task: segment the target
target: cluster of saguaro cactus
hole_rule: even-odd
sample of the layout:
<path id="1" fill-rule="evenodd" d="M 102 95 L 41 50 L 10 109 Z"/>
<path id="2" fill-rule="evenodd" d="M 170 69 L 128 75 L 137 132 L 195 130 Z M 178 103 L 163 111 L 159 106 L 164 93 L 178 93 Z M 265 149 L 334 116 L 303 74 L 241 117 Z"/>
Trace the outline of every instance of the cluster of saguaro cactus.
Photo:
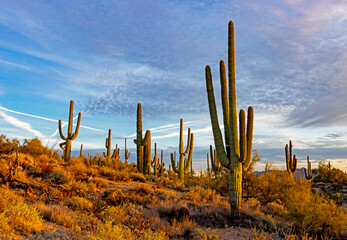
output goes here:
<path id="1" fill-rule="evenodd" d="M 218 158 L 221 164 L 229 170 L 229 184 L 230 206 L 236 216 L 239 211 L 237 210 L 241 208 L 242 192 L 242 170 L 248 168 L 250 162 L 252 151 L 253 125 L 254 114 L 253 107 L 248 107 L 247 132 L 246 131 L 246 122 L 245 111 L 241 110 L 239 113 L 239 118 L 240 126 L 239 130 L 240 136 L 240 140 L 238 134 L 238 126 L 237 117 L 236 98 L 235 55 L 234 23 L 230 20 L 228 28 L 228 46 L 229 94 L 228 92 L 225 63 L 222 59 L 220 62 L 220 72 L 221 92 L 225 138 L 225 147 L 223 140 L 221 131 L 219 125 L 213 87 L 211 70 L 209 66 L 205 67 L 206 84 L 209 108 L 213 132 L 214 140 Z"/>
<path id="2" fill-rule="evenodd" d="M 151 166 L 151 134 L 150 130 L 147 130 L 144 139 L 142 136 L 142 107 L 141 103 L 138 103 L 137 110 L 137 137 L 134 141 L 137 146 L 137 164 L 138 172 L 141 173 L 146 174 L 150 174 Z"/>
<path id="3" fill-rule="evenodd" d="M 151 165 L 153 169 L 155 177 L 156 176 L 162 176 L 164 172 L 164 168 L 165 164 L 163 161 L 163 150 L 161 150 L 161 155 L 160 164 L 159 162 L 159 158 L 157 156 L 157 144 L 155 143 L 154 157 L 152 162 Z"/>
<path id="4" fill-rule="evenodd" d="M 287 170 L 290 175 L 290 176 L 294 176 L 297 166 L 297 160 L 296 155 L 294 155 L 292 154 L 292 150 L 293 146 L 291 140 L 289 142 L 289 147 L 287 143 L 285 147 L 286 165 Z"/>
<path id="5" fill-rule="evenodd" d="M 187 146 L 185 151 L 183 151 L 183 121 L 184 120 L 180 119 L 180 127 L 179 148 L 179 159 L 178 166 L 176 166 L 176 151 L 174 156 L 171 152 L 171 163 L 173 171 L 179 175 L 179 179 L 183 182 L 184 182 L 184 175 L 189 173 L 189 171 L 192 159 L 193 151 L 194 138 L 194 134 L 192 133 L 190 128 L 188 128 L 188 135 Z M 187 160 L 185 164 L 184 157 L 188 155 L 188 159 Z"/>
<path id="6" fill-rule="evenodd" d="M 123 163 L 127 164 L 128 162 L 129 157 L 130 159 L 130 153 L 127 148 L 127 140 L 125 137 L 125 148 L 124 152 L 125 156 L 125 162 Z"/>
<path id="7" fill-rule="evenodd" d="M 309 160 L 309 156 L 307 156 L 307 165 L 308 167 L 307 172 L 305 168 L 304 170 L 305 177 L 307 180 L 311 180 L 312 179 L 312 175 L 311 162 Z"/>
<path id="8" fill-rule="evenodd" d="M 213 150 L 212 144 L 211 146 L 210 144 L 210 148 L 211 164 L 212 170 L 214 173 L 215 178 L 217 178 L 218 177 L 222 166 L 221 165 L 219 161 L 218 160 L 216 149 Z"/>
<path id="9" fill-rule="evenodd" d="M 69 162 L 71 153 L 71 142 L 77 138 L 81 119 L 81 114 L 79 111 L 78 118 L 74 134 L 72 131 L 73 121 L 73 115 L 74 101 L 71 100 L 70 103 L 69 115 L 68 128 L 67 136 L 65 137 L 62 132 L 62 122 L 63 121 L 59 120 L 58 125 L 60 137 L 66 142 L 60 143 L 60 147 L 63 149 L 64 153 L 64 158 L 65 162 Z"/>
<path id="10" fill-rule="evenodd" d="M 103 156 L 106 160 L 106 163 L 111 163 L 112 160 L 117 162 L 119 160 L 119 156 L 120 150 L 118 147 L 118 145 L 116 145 L 116 148 L 114 150 L 112 156 L 111 153 L 111 147 L 112 149 L 111 142 L 111 129 L 109 129 L 108 134 L 108 136 L 105 141 L 106 152 L 103 152 Z"/>

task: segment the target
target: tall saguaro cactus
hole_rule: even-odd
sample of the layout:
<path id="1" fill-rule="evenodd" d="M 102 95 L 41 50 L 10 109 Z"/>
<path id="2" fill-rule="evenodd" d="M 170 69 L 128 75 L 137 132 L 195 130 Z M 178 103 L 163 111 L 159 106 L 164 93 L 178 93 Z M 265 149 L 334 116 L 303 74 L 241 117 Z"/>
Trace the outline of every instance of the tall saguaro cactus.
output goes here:
<path id="1" fill-rule="evenodd" d="M 62 122 L 63 121 L 59 120 L 58 125 L 60 137 L 66 142 L 60 143 L 60 147 L 63 149 L 64 153 L 64 158 L 65 162 L 69 162 L 71 153 L 71 144 L 73 140 L 75 140 L 78 135 L 80 124 L 81 118 L 81 114 L 79 111 L 78 115 L 77 126 L 76 124 L 75 132 L 72 132 L 73 122 L 73 117 L 74 101 L 72 100 L 71 99 L 70 104 L 69 114 L 68 129 L 67 135 L 66 138 L 63 134 L 62 129 Z"/>
<path id="2" fill-rule="evenodd" d="M 103 152 L 103 156 L 106 160 L 107 163 L 110 163 L 111 161 L 111 159 L 115 159 L 117 162 L 119 159 L 119 152 L 118 145 L 116 145 L 116 148 L 114 150 L 112 156 L 111 153 L 111 147 L 112 149 L 111 142 L 111 129 L 109 129 L 108 136 L 105 141 L 106 152 Z"/>
<path id="3" fill-rule="evenodd" d="M 297 160 L 296 155 L 294 155 L 292 154 L 292 150 L 293 146 L 291 140 L 289 142 L 289 149 L 287 143 L 285 147 L 286 161 L 286 166 L 287 170 L 290 175 L 290 176 L 294 176 L 297 166 Z"/>
<path id="4" fill-rule="evenodd" d="M 185 151 L 183 151 L 183 121 L 184 120 L 180 119 L 180 128 L 179 149 L 179 156 L 178 169 L 176 166 L 176 154 L 174 159 L 172 152 L 171 155 L 171 162 L 172 168 L 174 172 L 179 174 L 179 177 L 182 182 L 184 182 L 184 175 L 189 173 L 191 163 L 192 159 L 193 150 L 194 138 L 194 134 L 192 133 L 190 128 L 188 128 L 188 135 L 187 146 Z M 184 158 L 187 154 L 188 155 L 188 159 L 185 164 Z"/>
<path id="5" fill-rule="evenodd" d="M 137 110 L 137 137 L 134 141 L 134 142 L 137 146 L 137 168 L 139 173 L 147 174 L 150 172 L 151 160 L 151 134 L 150 130 L 147 130 L 144 139 L 142 136 L 142 107 L 141 103 L 138 103 Z"/>
<path id="6" fill-rule="evenodd" d="M 309 160 L 309 156 L 307 156 L 307 162 L 308 168 L 307 172 L 305 168 L 304 171 L 305 177 L 307 180 L 311 180 L 312 179 L 312 175 L 311 162 Z"/>
<path id="7" fill-rule="evenodd" d="M 223 113 L 224 129 L 225 147 L 223 141 L 218 119 L 213 87 L 211 70 L 208 64 L 205 69 L 206 84 L 209 108 L 215 145 L 218 158 L 221 164 L 229 170 L 229 185 L 230 205 L 235 215 L 238 215 L 238 211 L 241 207 L 242 193 L 242 170 L 248 168 L 250 162 L 252 151 L 253 125 L 254 111 L 251 105 L 248 110 L 247 128 L 246 123 L 245 111 L 242 108 L 239 113 L 239 120 L 240 124 L 238 133 L 237 111 L 236 104 L 236 89 L 235 66 L 235 51 L 234 24 L 230 20 L 228 28 L 228 58 L 229 94 L 228 92 L 226 72 L 225 64 L 223 60 L 220 61 L 220 73 L 221 93 Z"/>
<path id="8" fill-rule="evenodd" d="M 128 162 L 129 157 L 130 159 L 130 153 L 127 148 L 127 141 L 126 140 L 127 140 L 125 137 L 125 163 L 127 164 Z"/>

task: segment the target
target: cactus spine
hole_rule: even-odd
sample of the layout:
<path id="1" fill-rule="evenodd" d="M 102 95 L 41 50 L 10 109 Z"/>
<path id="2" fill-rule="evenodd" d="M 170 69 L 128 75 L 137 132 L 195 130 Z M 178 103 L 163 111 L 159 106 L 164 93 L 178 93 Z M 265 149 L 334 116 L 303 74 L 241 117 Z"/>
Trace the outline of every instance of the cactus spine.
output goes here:
<path id="1" fill-rule="evenodd" d="M 229 170 L 229 185 L 230 205 L 235 215 L 238 215 L 238 211 L 241 207 L 242 191 L 242 170 L 248 168 L 250 162 L 252 151 L 253 125 L 254 111 L 252 106 L 248 107 L 247 131 L 246 130 L 246 125 L 245 112 L 242 108 L 239 113 L 240 129 L 239 127 L 240 136 L 240 140 L 238 134 L 237 112 L 236 103 L 236 89 L 235 66 L 235 51 L 234 28 L 234 24 L 230 20 L 228 28 L 228 43 L 229 95 L 227 86 L 226 69 L 225 64 L 223 60 L 220 61 L 220 72 L 221 92 L 223 112 L 225 147 L 223 141 L 221 131 L 219 125 L 213 87 L 211 70 L 208 64 L 205 69 L 206 79 L 206 84 L 208 99 L 210 115 L 212 126 L 215 146 L 220 163 Z"/>
<path id="2" fill-rule="evenodd" d="M 151 134 L 150 130 L 147 130 L 144 139 L 142 136 L 142 107 L 141 103 L 138 103 L 137 110 L 137 137 L 134 141 L 137 146 L 137 168 L 139 173 L 148 174 L 149 174 L 151 165 L 151 148 L 150 150 L 151 142 Z"/>
<path id="3" fill-rule="evenodd" d="M 127 141 L 126 140 L 127 140 L 125 137 L 125 163 L 127 164 L 128 162 L 129 157 L 130 159 L 130 153 L 127 148 Z"/>
<path id="4" fill-rule="evenodd" d="M 210 149 L 211 163 L 212 169 L 214 173 L 216 179 L 218 177 L 221 169 L 221 165 L 219 161 L 218 160 L 216 149 L 213 150 L 212 145 L 210 145 Z"/>
<path id="5" fill-rule="evenodd" d="M 312 178 L 311 162 L 309 160 L 309 156 L 307 156 L 307 164 L 308 168 L 307 173 L 305 168 L 304 170 L 305 177 L 307 180 L 311 180 Z"/>
<path id="6" fill-rule="evenodd" d="M 67 136 L 65 137 L 62 132 L 62 122 L 63 121 L 59 120 L 58 125 L 60 137 L 66 142 L 60 143 L 60 147 L 63 149 L 64 153 L 64 160 L 65 162 L 69 162 L 71 153 L 71 144 L 73 140 L 75 140 L 78 135 L 80 124 L 81 118 L 81 114 L 79 111 L 78 118 L 76 127 L 74 133 L 72 133 L 73 120 L 73 116 L 74 102 L 75 101 L 71 100 L 70 103 L 69 115 L 68 128 Z"/>
<path id="7" fill-rule="evenodd" d="M 103 156 L 106 160 L 106 164 L 110 163 L 113 158 L 116 161 L 120 160 L 119 159 L 119 152 L 118 145 L 116 145 L 116 149 L 115 147 L 113 154 L 111 156 L 111 147 L 112 149 L 111 142 L 111 129 L 109 129 L 108 136 L 105 141 L 105 146 L 107 150 L 106 152 L 103 152 Z"/>
<path id="8" fill-rule="evenodd" d="M 180 128 L 179 149 L 179 158 L 178 167 L 177 169 L 176 162 L 176 153 L 174 158 L 172 153 L 171 155 L 171 162 L 172 168 L 174 172 L 179 174 L 179 177 L 182 182 L 184 182 L 184 175 L 189 173 L 191 161 L 192 161 L 193 147 L 194 140 L 194 136 L 189 127 L 188 130 L 188 135 L 187 146 L 185 151 L 183 151 L 183 121 L 184 120 L 180 119 Z M 185 164 L 184 158 L 187 154 L 188 155 L 188 159 L 187 160 Z"/>
<path id="9" fill-rule="evenodd" d="M 286 166 L 287 170 L 290 175 L 290 176 L 294 176 L 297 166 L 297 160 L 296 155 L 292 155 L 292 150 L 293 146 L 291 140 L 289 142 L 289 149 L 287 143 L 285 147 L 286 161 Z"/>

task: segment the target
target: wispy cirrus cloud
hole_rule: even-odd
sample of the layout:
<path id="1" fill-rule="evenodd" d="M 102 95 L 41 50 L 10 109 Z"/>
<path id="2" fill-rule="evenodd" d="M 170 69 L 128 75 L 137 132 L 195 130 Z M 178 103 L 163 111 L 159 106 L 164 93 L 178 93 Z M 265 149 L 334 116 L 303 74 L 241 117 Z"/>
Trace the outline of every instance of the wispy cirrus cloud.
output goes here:
<path id="1" fill-rule="evenodd" d="M 44 136 L 42 133 L 32 128 L 31 124 L 27 122 L 22 121 L 12 116 L 7 115 L 5 112 L 1 111 L 0 110 L 0 115 L 5 121 L 14 126 L 22 129 L 27 131 L 31 133 L 35 136 L 41 138 L 45 137 Z"/>

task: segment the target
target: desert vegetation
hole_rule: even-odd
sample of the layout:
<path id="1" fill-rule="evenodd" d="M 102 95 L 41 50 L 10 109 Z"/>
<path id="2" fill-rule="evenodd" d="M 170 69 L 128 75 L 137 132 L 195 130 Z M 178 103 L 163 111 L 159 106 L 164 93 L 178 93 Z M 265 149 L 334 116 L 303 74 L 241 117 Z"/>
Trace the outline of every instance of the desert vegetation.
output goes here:
<path id="1" fill-rule="evenodd" d="M 266 164 L 263 174 L 259 175 L 254 171 L 254 166 L 261 160 L 260 153 L 252 147 L 254 110 L 252 106 L 248 107 L 247 120 L 245 111 L 241 110 L 237 121 L 234 40 L 234 28 L 232 20 L 229 24 L 228 48 L 229 89 L 228 89 L 225 63 L 221 60 L 220 67 L 224 132 L 224 141 L 219 125 L 213 89 L 211 69 L 206 65 L 206 83 L 215 150 L 211 144 L 207 158 L 206 170 L 195 173 L 192 167 L 194 143 L 194 135 L 189 128 L 185 151 L 183 140 L 183 119 L 180 120 L 179 151 L 177 160 L 176 153 L 171 153 L 171 165 L 166 169 L 162 150 L 159 160 L 156 142 L 152 155 L 151 131 L 147 130 L 143 136 L 141 102 L 137 107 L 136 136 L 136 163 L 129 163 L 130 152 L 125 146 L 124 159 L 117 144 L 112 151 L 111 128 L 106 138 L 104 154 L 84 155 L 82 146 L 78 157 L 71 156 L 71 144 L 78 136 L 80 121 L 83 116 L 79 113 L 76 127 L 73 132 L 73 113 L 74 101 L 70 102 L 68 129 L 67 134 L 63 135 L 63 127 L 60 119 L 58 125 L 60 136 L 64 142 L 60 144 L 63 154 L 42 144 L 39 138 L 27 139 L 22 143 L 16 139 L 10 139 L 4 135 L 0 135 L 0 238 L 5 239 L 210 239 L 322 239 L 342 238 L 347 236 L 346 198 L 347 174 L 322 161 L 316 169 L 311 169 L 311 163 L 307 157 L 308 167 L 304 177 L 295 177 L 297 161 L 291 140 L 285 148 L 285 158 L 287 172 L 274 168 L 270 162 Z"/>

